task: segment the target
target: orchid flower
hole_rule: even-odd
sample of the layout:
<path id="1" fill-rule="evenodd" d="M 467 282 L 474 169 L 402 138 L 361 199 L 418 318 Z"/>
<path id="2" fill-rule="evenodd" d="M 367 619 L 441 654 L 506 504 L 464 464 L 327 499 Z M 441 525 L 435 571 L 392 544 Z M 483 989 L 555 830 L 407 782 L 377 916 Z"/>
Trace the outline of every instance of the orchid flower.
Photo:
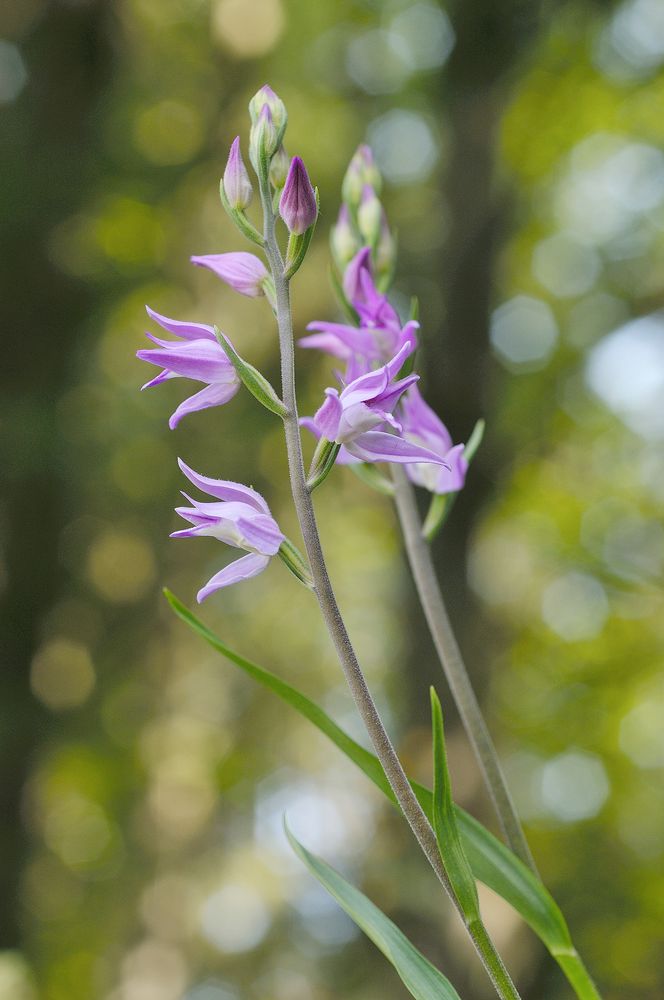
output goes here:
<path id="1" fill-rule="evenodd" d="M 397 462 L 401 463 L 428 462 L 445 466 L 447 461 L 431 451 L 399 437 L 401 426 L 392 413 L 403 393 L 418 380 L 419 376 L 411 375 L 397 381 L 393 381 L 408 356 L 412 353 L 413 343 L 409 340 L 386 365 L 352 380 L 340 393 L 335 387 L 325 389 L 326 399 L 313 418 L 303 418 L 300 422 L 318 437 L 344 446 L 345 454 L 364 462 Z M 376 429 L 387 424 L 397 433 Z"/>
<path id="2" fill-rule="evenodd" d="M 435 466 L 430 463 L 407 464 L 404 469 L 410 480 L 434 493 L 441 494 L 456 492 L 463 488 L 468 467 L 463 444 L 454 445 L 447 429 L 435 412 L 424 401 L 417 385 L 412 385 L 401 401 L 400 410 L 403 437 L 412 443 L 426 447 L 445 460 L 447 464 L 443 466 Z"/>
<path id="3" fill-rule="evenodd" d="M 182 460 L 178 460 L 181 470 L 190 481 L 202 491 L 215 498 L 215 502 L 200 502 L 182 493 L 193 506 L 176 508 L 176 512 L 192 526 L 172 533 L 173 538 L 205 536 L 213 537 L 233 547 L 246 550 L 248 554 L 233 562 L 212 577 L 197 594 L 199 604 L 215 591 L 259 574 L 266 568 L 272 556 L 276 555 L 285 538 L 271 514 L 264 498 L 255 490 L 239 483 L 202 476 L 187 466 Z"/>
<path id="4" fill-rule="evenodd" d="M 369 370 L 377 363 L 389 360 L 408 342 L 417 345 L 416 332 L 420 325 L 412 319 L 403 326 L 396 311 L 385 296 L 376 289 L 370 266 L 370 249 L 366 247 L 355 256 L 346 269 L 344 280 L 345 288 L 351 304 L 360 317 L 360 326 L 319 321 L 311 322 L 306 329 L 316 332 L 299 340 L 299 347 L 320 349 L 348 363 L 350 367 L 349 374 L 354 377 Z"/>
<path id="5" fill-rule="evenodd" d="M 238 391 L 240 380 L 233 366 L 216 338 L 213 327 L 204 324 L 174 320 L 160 314 L 146 306 L 147 314 L 164 329 L 180 338 L 179 340 L 163 340 L 149 333 L 146 335 L 159 347 L 137 351 L 138 358 L 161 367 L 163 371 L 141 387 L 145 389 L 177 377 L 182 377 L 205 383 L 205 387 L 179 405 L 169 419 L 169 428 L 174 429 L 182 418 L 187 414 L 228 402 Z"/>

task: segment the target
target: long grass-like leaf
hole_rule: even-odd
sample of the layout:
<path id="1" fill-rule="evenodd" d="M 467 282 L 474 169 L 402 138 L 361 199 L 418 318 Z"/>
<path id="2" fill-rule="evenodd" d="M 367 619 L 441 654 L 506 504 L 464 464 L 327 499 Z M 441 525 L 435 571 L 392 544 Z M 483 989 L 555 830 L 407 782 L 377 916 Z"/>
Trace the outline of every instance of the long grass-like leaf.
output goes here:
<path id="1" fill-rule="evenodd" d="M 602 1000 L 574 947 L 563 915 L 546 888 L 514 854 L 481 824 L 460 807 L 454 806 L 463 847 L 475 877 L 511 904 L 540 939 L 562 968 L 580 1000 Z M 322 732 L 396 805 L 395 799 L 378 759 L 336 724 L 327 713 L 306 696 L 274 674 L 255 664 L 231 649 L 209 629 L 169 591 L 165 590 L 165 595 L 174 612 L 210 645 L 256 681 L 277 695 Z M 433 819 L 432 792 L 413 780 L 411 785 L 428 818 Z"/>

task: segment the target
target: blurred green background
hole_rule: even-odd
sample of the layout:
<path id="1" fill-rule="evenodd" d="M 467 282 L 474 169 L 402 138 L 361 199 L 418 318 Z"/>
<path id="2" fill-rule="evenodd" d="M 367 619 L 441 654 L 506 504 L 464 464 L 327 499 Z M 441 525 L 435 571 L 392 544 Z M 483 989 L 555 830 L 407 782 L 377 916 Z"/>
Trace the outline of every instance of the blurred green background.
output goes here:
<path id="1" fill-rule="evenodd" d="M 268 80 L 290 108 L 287 150 L 303 156 L 322 197 L 322 220 L 307 263 L 294 282 L 296 323 L 337 316 L 328 283 L 326 231 L 336 215 L 341 177 L 357 142 L 370 141 L 386 178 L 384 200 L 401 245 L 394 301 L 421 298 L 424 391 L 459 441 L 483 415 L 488 434 L 436 552 L 449 605 L 543 872 L 608 1000 L 656 1000 L 664 995 L 662 586 L 664 475 L 664 12 L 660 0 L 610 3 L 462 0 L 138 0 L 3 0 L 0 18 L 3 357 L 0 369 L 2 666 L 0 672 L 0 1000 L 397 1000 L 406 992 L 387 964 L 293 859 L 279 831 L 284 810 L 303 841 L 353 877 L 448 974 L 467 1000 L 492 996 L 454 916 L 397 816 L 323 739 L 190 635 L 169 613 L 159 589 L 166 583 L 187 603 L 226 556 L 217 543 L 169 541 L 180 487 L 177 454 L 203 473 L 252 482 L 266 494 L 285 531 L 295 536 L 279 426 L 244 393 L 224 409 L 193 415 L 171 434 L 165 420 L 184 394 L 177 382 L 140 395 L 148 370 L 133 355 L 144 344 L 145 302 L 167 315 L 218 323 L 248 358 L 277 378 L 276 338 L 267 305 L 240 298 L 188 263 L 188 255 L 242 248 L 218 204 L 217 186 L 231 139 L 248 131 L 248 97 Z M 316 497 L 333 577 L 373 690 L 411 772 L 429 781 L 428 684 L 437 683 L 447 715 L 456 798 L 492 826 L 493 819 L 417 609 L 389 503 L 341 469 Z M 307 691 L 357 734 L 361 732 L 323 628 L 307 594 L 274 565 L 261 578 L 210 598 L 202 617 L 232 645 Z M 483 893 L 487 921 L 528 1000 L 564 1000 L 571 992 L 539 945 L 503 903 Z M 302 410 L 310 413 L 331 373 L 327 360 L 301 352 Z"/>

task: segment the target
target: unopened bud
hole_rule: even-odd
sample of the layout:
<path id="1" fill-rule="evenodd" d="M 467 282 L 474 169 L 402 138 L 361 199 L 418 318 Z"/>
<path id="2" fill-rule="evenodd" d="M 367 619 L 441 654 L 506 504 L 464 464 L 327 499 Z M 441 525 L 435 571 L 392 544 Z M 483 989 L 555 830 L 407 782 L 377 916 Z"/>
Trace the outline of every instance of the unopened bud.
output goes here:
<path id="1" fill-rule="evenodd" d="M 358 207 L 361 200 L 364 187 L 368 185 L 372 187 L 376 193 L 380 192 L 382 180 L 379 172 L 375 165 L 372 152 L 368 145 L 360 145 L 349 163 L 342 185 L 342 196 L 344 201 L 354 209 Z"/>
<path id="2" fill-rule="evenodd" d="M 330 238 L 331 251 L 335 264 L 341 273 L 359 250 L 362 244 L 360 237 L 352 221 L 347 204 L 342 203 L 336 223 L 331 229 Z"/>
<path id="3" fill-rule="evenodd" d="M 381 210 L 380 230 L 373 254 L 378 286 L 385 291 L 390 285 L 396 265 L 397 247 L 397 242 L 390 230 L 384 210 Z"/>
<path id="4" fill-rule="evenodd" d="M 255 124 L 251 127 L 249 148 L 251 161 L 259 176 L 261 175 L 261 162 L 267 164 L 272 156 L 276 151 L 278 144 L 278 136 L 269 107 L 264 105 Z"/>
<path id="5" fill-rule="evenodd" d="M 380 235 L 381 219 L 383 212 L 381 204 L 373 187 L 367 184 L 363 189 L 357 215 L 359 229 L 365 243 L 374 247 Z"/>
<path id="6" fill-rule="evenodd" d="M 224 192 L 231 208 L 238 210 L 244 210 L 249 204 L 253 194 L 253 190 L 249 176 L 240 151 L 240 140 L 239 135 L 232 143 L 223 177 Z"/>
<path id="7" fill-rule="evenodd" d="M 300 235 L 304 233 L 315 223 L 318 212 L 316 196 L 303 161 L 298 157 L 293 157 L 279 203 L 279 213 L 292 235 Z"/>
<path id="8" fill-rule="evenodd" d="M 290 163 L 290 158 L 281 144 L 273 157 L 270 165 L 269 178 L 273 186 L 278 190 L 282 189 L 286 181 Z"/>
<path id="9" fill-rule="evenodd" d="M 249 109 L 251 120 L 254 125 L 258 122 L 263 108 L 266 106 L 269 108 L 273 123 L 278 133 L 282 133 L 286 126 L 287 120 L 287 113 L 286 108 L 283 102 L 276 94 L 269 85 L 266 84 L 254 95 L 249 103 Z"/>

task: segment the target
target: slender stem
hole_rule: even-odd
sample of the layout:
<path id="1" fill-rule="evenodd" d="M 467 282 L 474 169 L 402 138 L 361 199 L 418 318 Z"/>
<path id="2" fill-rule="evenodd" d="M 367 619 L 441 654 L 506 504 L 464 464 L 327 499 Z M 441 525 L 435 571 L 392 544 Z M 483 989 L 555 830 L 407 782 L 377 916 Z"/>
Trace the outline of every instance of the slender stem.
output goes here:
<path id="1" fill-rule="evenodd" d="M 521 825 L 494 745 L 472 686 L 446 610 L 434 568 L 429 545 L 422 535 L 422 528 L 413 488 L 402 469 L 394 465 L 395 502 L 402 529 L 409 562 L 419 596 L 438 655 L 461 718 L 480 765 L 490 795 L 506 839 L 512 851 L 539 877 L 536 866 Z"/>
<path id="2" fill-rule="evenodd" d="M 292 493 L 321 611 L 355 702 L 394 794 L 423 852 L 463 919 L 463 915 L 444 866 L 433 830 L 413 791 L 384 726 L 367 685 L 343 621 L 329 577 L 319 536 L 313 504 L 307 483 L 303 460 L 296 397 L 294 343 L 288 281 L 284 273 L 284 262 L 275 237 L 274 226 L 275 222 L 267 179 L 260 178 L 264 217 L 265 250 L 274 280 L 276 293 L 276 309 L 281 353 L 282 397 L 288 413 L 283 418 Z M 519 1000 L 519 996 L 490 940 L 478 938 L 471 932 L 479 955 L 500 997 L 506 1000 Z"/>

